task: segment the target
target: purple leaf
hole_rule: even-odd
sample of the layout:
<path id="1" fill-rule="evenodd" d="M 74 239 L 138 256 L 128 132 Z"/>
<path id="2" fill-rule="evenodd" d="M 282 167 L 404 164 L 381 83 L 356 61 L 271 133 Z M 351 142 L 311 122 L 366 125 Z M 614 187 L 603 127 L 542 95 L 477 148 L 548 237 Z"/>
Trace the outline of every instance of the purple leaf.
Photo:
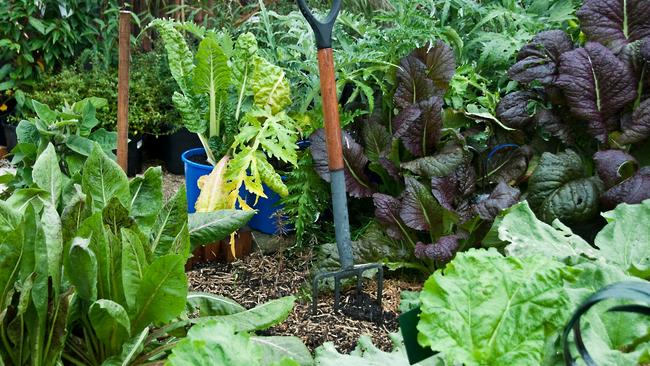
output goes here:
<path id="1" fill-rule="evenodd" d="M 465 158 L 464 150 L 460 146 L 454 145 L 447 145 L 444 149 L 434 155 L 423 157 L 401 164 L 401 167 L 417 175 L 429 177 L 438 177 L 445 176 L 451 173 L 460 165 L 464 162 Z"/>
<path id="2" fill-rule="evenodd" d="M 536 94 L 529 91 L 517 91 L 507 95 L 500 100 L 496 110 L 497 117 L 502 123 L 508 127 L 518 129 L 522 129 L 528 126 L 533 121 L 533 117 L 528 110 L 528 105 L 531 100 L 535 100 Z"/>
<path id="3" fill-rule="evenodd" d="M 495 188 L 488 197 L 475 205 L 475 209 L 479 216 L 484 220 L 493 221 L 498 214 L 504 209 L 508 208 L 518 202 L 521 193 L 518 188 L 511 187 L 502 180 Z"/>
<path id="4" fill-rule="evenodd" d="M 458 235 L 448 235 L 440 238 L 438 240 L 435 244 L 425 244 L 421 242 L 416 243 L 415 254 L 417 258 L 429 258 L 441 263 L 446 263 L 452 260 L 460 246 L 459 242 L 462 238 Z"/>
<path id="5" fill-rule="evenodd" d="M 633 176 L 614 186 L 605 192 L 601 197 L 600 201 L 604 209 L 612 209 L 620 203 L 636 204 L 650 198 L 650 167 L 643 167 Z"/>
<path id="6" fill-rule="evenodd" d="M 560 73 L 557 83 L 563 90 L 573 114 L 577 117 L 587 122 L 588 131 L 599 141 L 603 143 L 607 140 L 608 131 L 618 130 L 618 117 L 622 109 L 635 100 L 637 95 L 635 78 L 631 69 L 608 49 L 597 43 L 589 42 L 585 47 L 561 54 Z"/>
<path id="7" fill-rule="evenodd" d="M 433 195 L 441 206 L 450 211 L 454 211 L 454 204 L 458 193 L 457 188 L 456 180 L 452 175 L 444 177 L 435 177 L 431 178 L 431 182 L 432 192 Z"/>
<path id="8" fill-rule="evenodd" d="M 557 66 L 561 54 L 570 50 L 573 48 L 571 40 L 565 32 L 560 30 L 543 31 L 536 35 L 531 42 L 523 47 L 518 54 L 517 58 L 518 62 L 511 67 L 508 71 L 508 76 L 512 79 L 522 83 L 528 84 L 533 81 L 537 81 L 544 85 L 548 85 L 554 82 L 557 76 Z"/>
<path id="9" fill-rule="evenodd" d="M 421 60 L 426 65 L 427 71 L 427 77 L 433 81 L 434 85 L 440 94 L 435 95 L 444 95 L 455 72 L 456 66 L 454 52 L 447 44 L 439 40 L 431 47 L 422 47 L 414 50 L 412 54 Z"/>
<path id="10" fill-rule="evenodd" d="M 617 53 L 627 44 L 641 39 L 650 36 L 650 3 L 646 0 L 585 0 L 582 7 L 577 11 L 577 15 L 580 20 L 581 29 L 587 36 L 590 41 L 597 41 L 609 47 L 613 52 Z"/>
<path id="11" fill-rule="evenodd" d="M 622 123 L 622 128 L 623 134 L 618 138 L 618 142 L 622 144 L 630 144 L 640 142 L 650 136 L 650 99 L 647 99 L 641 103 L 634 112 L 631 119 Z M 647 73 L 650 70 L 646 70 Z"/>
<path id="12" fill-rule="evenodd" d="M 442 222 L 443 216 L 442 209 L 427 187 L 412 177 L 405 177 L 405 189 L 400 212 L 400 217 L 407 226 L 413 229 L 423 231 L 430 231 L 433 237 L 439 236 L 442 232 Z"/>
<path id="13" fill-rule="evenodd" d="M 650 37 L 648 37 L 642 41 L 640 48 L 640 54 L 642 58 L 646 63 L 650 63 Z"/>
<path id="14" fill-rule="evenodd" d="M 441 95 L 445 93 L 436 89 L 432 80 L 426 77 L 427 67 L 423 62 L 413 55 L 409 55 L 401 60 L 400 67 L 397 71 L 397 77 L 398 85 L 394 95 L 395 104 L 402 109 L 407 108 L 411 105 L 434 95 Z"/>
<path id="15" fill-rule="evenodd" d="M 382 155 L 379 159 L 379 163 L 386 171 L 393 178 L 398 181 L 400 180 L 400 171 L 397 165 L 387 157 Z"/>
<path id="16" fill-rule="evenodd" d="M 539 108 L 534 116 L 537 126 L 551 135 L 559 139 L 563 143 L 567 145 L 574 145 L 574 139 L 570 127 L 565 123 L 562 120 L 554 111 L 543 108 Z"/>
<path id="17" fill-rule="evenodd" d="M 377 163 L 384 152 L 390 150 L 391 146 L 392 138 L 390 134 L 384 126 L 372 120 L 367 122 L 364 126 L 362 135 L 365 148 L 365 152 L 369 160 Z"/>
<path id="18" fill-rule="evenodd" d="M 429 151 L 433 150 L 438 142 L 442 126 L 442 110 L 443 102 L 442 98 L 435 96 L 420 102 L 404 110 L 395 119 L 396 128 L 395 137 L 401 139 L 405 147 L 415 156 L 424 156 Z M 414 108 L 418 108 L 419 112 L 415 112 Z"/>
<path id="19" fill-rule="evenodd" d="M 399 215 L 401 207 L 401 203 L 400 200 L 388 195 L 376 193 L 372 195 L 375 208 L 375 215 L 377 219 L 383 226 L 387 234 L 391 237 L 398 240 L 403 239 L 404 236 L 400 227 L 404 227 Z"/>
<path id="20" fill-rule="evenodd" d="M 596 152 L 593 157 L 596 167 L 597 173 L 605 185 L 605 188 L 609 188 L 617 184 L 633 175 L 638 167 L 638 163 L 634 157 L 623 151 L 619 150 L 607 150 Z"/>
<path id="21" fill-rule="evenodd" d="M 342 142 L 344 163 L 345 165 L 344 171 L 347 191 L 350 196 L 359 198 L 364 197 L 370 197 L 374 192 L 369 179 L 365 172 L 365 168 L 368 163 L 368 159 L 364 154 L 361 145 L 355 142 L 349 134 L 342 132 L 343 138 Z M 325 133 L 323 129 L 317 129 L 310 137 L 311 143 L 310 147 L 314 162 L 314 168 L 323 180 L 330 182 L 327 154 L 327 146 L 325 138 Z"/>
<path id="22" fill-rule="evenodd" d="M 493 183 L 497 183 L 504 181 L 508 183 L 515 182 L 526 173 L 528 166 L 528 161 L 533 151 L 527 146 L 513 148 L 507 147 L 499 149 L 489 157 L 486 165 L 488 170 L 489 182 Z"/>

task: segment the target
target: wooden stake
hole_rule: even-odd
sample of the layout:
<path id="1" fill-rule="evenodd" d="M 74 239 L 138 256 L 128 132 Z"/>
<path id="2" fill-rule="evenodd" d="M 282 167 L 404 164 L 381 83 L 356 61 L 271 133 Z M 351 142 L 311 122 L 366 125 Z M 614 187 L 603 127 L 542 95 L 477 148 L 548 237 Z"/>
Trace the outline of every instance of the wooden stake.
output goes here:
<path id="1" fill-rule="evenodd" d="M 120 166 L 126 173 L 128 166 L 128 129 L 129 77 L 130 49 L 131 21 L 131 12 L 122 10 L 119 14 L 119 49 L 118 80 L 118 97 L 117 120 L 118 139 L 117 144 L 117 159 Z"/>

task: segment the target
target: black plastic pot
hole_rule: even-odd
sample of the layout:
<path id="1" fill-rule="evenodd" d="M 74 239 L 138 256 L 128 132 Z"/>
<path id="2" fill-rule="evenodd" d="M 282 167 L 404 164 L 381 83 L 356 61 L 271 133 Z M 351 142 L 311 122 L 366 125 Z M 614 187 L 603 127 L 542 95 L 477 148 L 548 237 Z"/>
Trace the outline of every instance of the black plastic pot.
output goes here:
<path id="1" fill-rule="evenodd" d="M 17 144 L 16 125 L 9 123 L 4 119 L 1 124 L 2 124 L 2 132 L 4 144 L 10 152 Z"/>
<path id="2" fill-rule="evenodd" d="M 7 102 L 8 109 L 4 112 L 0 112 L 0 145 L 5 146 L 10 150 L 16 145 L 16 137 L 15 130 L 16 126 L 13 124 L 13 144 L 10 149 L 5 136 L 4 127 L 8 122 L 9 117 L 12 115 L 15 109 L 16 103 L 15 99 L 12 99 Z"/>
<path id="3" fill-rule="evenodd" d="M 130 139 L 128 146 L 128 157 L 127 164 L 128 162 L 127 174 L 130 178 L 142 172 L 143 154 L 143 141 L 142 137 L 137 139 Z"/>
<path id="4" fill-rule="evenodd" d="M 170 173 L 180 175 L 184 174 L 184 164 L 180 156 L 187 150 L 203 147 L 197 135 L 188 131 L 186 128 L 182 128 L 174 133 L 169 135 L 161 136 L 159 140 L 161 149 L 160 154 L 161 159 L 164 161 L 166 168 Z"/>

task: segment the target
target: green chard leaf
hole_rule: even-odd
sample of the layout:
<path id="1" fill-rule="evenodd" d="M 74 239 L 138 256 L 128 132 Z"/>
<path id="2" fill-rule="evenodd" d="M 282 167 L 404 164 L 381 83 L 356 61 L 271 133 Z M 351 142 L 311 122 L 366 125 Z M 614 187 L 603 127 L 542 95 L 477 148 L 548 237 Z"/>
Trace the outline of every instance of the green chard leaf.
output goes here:
<path id="1" fill-rule="evenodd" d="M 563 285 L 565 275 L 564 265 L 549 258 L 537 256 L 524 258 L 504 257 L 494 249 L 486 250 L 472 250 L 459 254 L 446 267 L 444 271 L 437 271 L 426 282 L 420 297 L 422 304 L 422 312 L 418 326 L 420 344 L 441 352 L 443 358 L 450 364 L 461 363 L 468 366 L 477 365 L 540 365 L 548 334 L 559 329 L 567 316 L 569 299 Z"/>
<path id="2" fill-rule="evenodd" d="M 116 197 L 125 207 L 129 207 L 129 200 L 130 196 L 128 178 L 117 163 L 107 157 L 99 145 L 95 144 L 91 153 L 83 169 L 82 182 L 82 191 L 92 198 L 93 207 L 93 211 L 101 210 L 107 205 L 111 198 Z"/>

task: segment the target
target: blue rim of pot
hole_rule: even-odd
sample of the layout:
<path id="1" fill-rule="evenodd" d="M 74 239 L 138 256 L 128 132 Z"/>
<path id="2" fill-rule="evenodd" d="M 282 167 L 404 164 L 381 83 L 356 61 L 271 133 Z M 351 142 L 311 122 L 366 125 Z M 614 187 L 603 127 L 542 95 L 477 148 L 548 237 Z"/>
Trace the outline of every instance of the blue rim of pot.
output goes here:
<path id="1" fill-rule="evenodd" d="M 201 168 L 205 169 L 207 167 L 211 169 L 213 168 L 213 166 L 208 164 L 200 164 L 193 161 L 189 160 L 189 157 L 200 155 L 205 155 L 205 149 L 201 147 L 202 148 L 195 148 L 185 151 L 181 156 L 183 162 L 187 164 L 196 168 Z"/>

